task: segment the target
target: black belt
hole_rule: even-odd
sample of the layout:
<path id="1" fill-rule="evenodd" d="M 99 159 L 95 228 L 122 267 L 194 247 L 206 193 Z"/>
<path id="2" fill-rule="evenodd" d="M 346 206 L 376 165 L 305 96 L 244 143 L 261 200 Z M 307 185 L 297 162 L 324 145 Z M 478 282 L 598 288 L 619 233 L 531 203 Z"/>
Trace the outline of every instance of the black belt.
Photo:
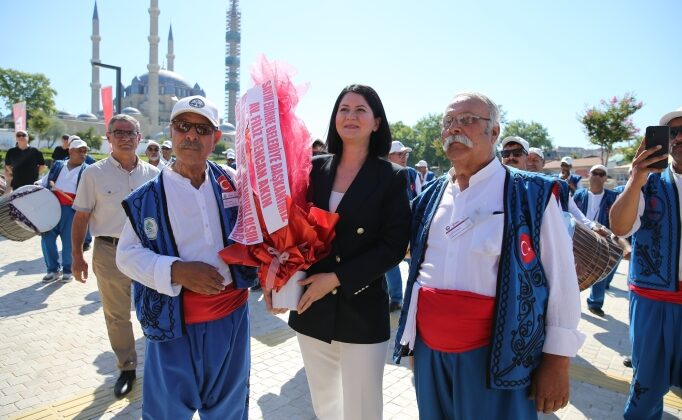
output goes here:
<path id="1" fill-rule="evenodd" d="M 114 245 L 116 247 L 119 241 L 119 238 L 112 237 L 106 236 L 97 236 L 96 238 L 104 241 Z"/>

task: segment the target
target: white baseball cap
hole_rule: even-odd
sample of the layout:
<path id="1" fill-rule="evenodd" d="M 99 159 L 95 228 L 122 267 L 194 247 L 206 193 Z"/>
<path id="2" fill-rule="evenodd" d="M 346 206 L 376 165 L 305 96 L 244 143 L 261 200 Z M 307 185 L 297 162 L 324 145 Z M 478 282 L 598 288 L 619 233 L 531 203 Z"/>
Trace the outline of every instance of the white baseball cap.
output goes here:
<path id="1" fill-rule="evenodd" d="M 608 175 L 608 171 L 607 167 L 601 164 L 597 164 L 591 167 L 589 172 L 591 173 L 595 170 L 600 170 L 604 171 L 604 173 Z"/>
<path id="2" fill-rule="evenodd" d="M 572 166 L 573 162 L 572 158 L 568 156 L 566 156 L 561 159 L 560 163 L 565 164 L 571 166 Z"/>
<path id="3" fill-rule="evenodd" d="M 77 137 L 72 141 L 70 141 L 69 145 L 69 149 L 77 149 L 82 147 L 86 147 L 87 150 L 89 150 L 89 147 L 85 141 L 76 136 L 71 136 L 73 137 Z"/>
<path id="4" fill-rule="evenodd" d="M 157 145 L 155 146 L 160 147 L 158 143 L 157 142 L 153 140 L 149 140 L 147 146 L 148 149 L 150 147 L 148 146 Z"/>
<path id="5" fill-rule="evenodd" d="M 162 143 L 161 148 L 163 148 L 172 149 L 172 145 L 171 141 L 167 140 Z"/>
<path id="6" fill-rule="evenodd" d="M 681 107 L 676 110 L 668 113 L 661 117 L 660 121 L 660 125 L 666 125 L 673 119 L 682 117 L 682 107 Z"/>
<path id="7" fill-rule="evenodd" d="M 392 141 L 391 147 L 389 153 L 389 154 L 396 153 L 408 152 L 412 152 L 412 149 L 403 145 L 400 141 Z"/>
<path id="8" fill-rule="evenodd" d="M 231 148 L 228 148 L 224 153 L 225 154 L 227 159 L 236 159 L 236 155 L 235 151 Z"/>
<path id="9" fill-rule="evenodd" d="M 78 136 L 76 135 L 72 135 L 68 137 L 68 142 L 70 145 L 72 141 L 76 140 L 80 140 L 82 139 Z"/>
<path id="10" fill-rule="evenodd" d="M 420 160 L 416 165 L 415 163 L 415 167 L 427 167 L 428 169 L 428 165 L 426 161 L 424 160 Z"/>
<path id="11" fill-rule="evenodd" d="M 531 153 L 535 154 L 541 158 L 542 159 L 544 159 L 544 154 L 541 148 L 534 147 L 530 147 L 528 150 L 528 153 L 531 154 Z"/>
<path id="12" fill-rule="evenodd" d="M 172 120 L 177 116 L 184 113 L 194 113 L 206 117 L 214 127 L 219 127 L 219 119 L 217 107 L 210 101 L 204 97 L 197 95 L 183 98 L 176 103 L 173 108 L 170 119 Z"/>
<path id="13" fill-rule="evenodd" d="M 524 139 L 520 137 L 516 136 L 509 136 L 505 138 L 504 138 L 501 144 L 501 147 L 504 148 L 507 144 L 512 143 L 516 143 L 522 146 L 524 150 L 528 153 L 529 151 L 529 143 Z"/>

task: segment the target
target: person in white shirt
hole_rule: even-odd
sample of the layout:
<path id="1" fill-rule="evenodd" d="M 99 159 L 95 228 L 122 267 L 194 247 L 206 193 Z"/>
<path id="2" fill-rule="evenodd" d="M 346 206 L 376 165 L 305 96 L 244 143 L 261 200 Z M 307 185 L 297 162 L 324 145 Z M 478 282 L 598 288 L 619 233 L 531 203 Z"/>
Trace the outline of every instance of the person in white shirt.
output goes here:
<path id="1" fill-rule="evenodd" d="M 119 242 L 116 261 L 120 270 L 136 280 L 134 284 L 137 314 L 147 339 L 143 396 L 143 418 L 191 418 L 197 410 L 203 418 L 242 419 L 248 415 L 248 383 L 250 359 L 249 347 L 248 288 L 254 284 L 255 268 L 225 264 L 217 253 L 233 242 L 228 237 L 237 218 L 238 198 L 233 178 L 218 165 L 207 160 L 221 137 L 217 107 L 202 96 L 190 96 L 177 102 L 172 110 L 170 130 L 175 160 L 163 169 L 160 175 L 131 194 L 123 203 L 128 217 Z"/>
<path id="2" fill-rule="evenodd" d="M 569 238 L 557 201 L 550 198 L 555 180 L 542 175 L 507 170 L 495 157 L 495 147 L 499 133 L 499 110 L 492 100 L 479 92 L 458 93 L 445 110 L 441 135 L 444 150 L 453 166 L 446 176 L 431 183 L 413 203 L 412 261 L 393 359 L 399 361 L 402 356 L 413 355 L 416 393 L 421 418 L 537 418 L 537 411 L 548 413 L 566 406 L 569 394 L 569 358 L 575 356 L 585 337 L 576 329 L 580 318 L 579 290 Z"/>
<path id="3" fill-rule="evenodd" d="M 165 166 L 165 162 L 163 162 L 161 157 L 160 146 L 157 142 L 153 140 L 149 140 L 147 146 L 145 150 L 145 155 L 147 156 L 149 164 L 158 168 L 161 169 Z"/>
<path id="4" fill-rule="evenodd" d="M 61 204 L 61 214 L 59 223 L 51 230 L 41 235 L 41 246 L 43 255 L 47 268 L 47 273 L 43 278 L 43 283 L 58 281 L 65 283 L 70 282 L 73 278 L 71 269 L 72 255 L 71 232 L 75 211 L 72 207 L 76 193 L 78 182 L 83 171 L 88 165 L 84 162 L 89 148 L 84 140 L 78 139 L 70 143 L 68 150 L 69 160 L 54 160 L 49 172 L 35 184 L 51 189 Z M 59 255 L 57 247 L 57 237 L 61 237 L 62 249 L 62 264 L 59 263 Z"/>

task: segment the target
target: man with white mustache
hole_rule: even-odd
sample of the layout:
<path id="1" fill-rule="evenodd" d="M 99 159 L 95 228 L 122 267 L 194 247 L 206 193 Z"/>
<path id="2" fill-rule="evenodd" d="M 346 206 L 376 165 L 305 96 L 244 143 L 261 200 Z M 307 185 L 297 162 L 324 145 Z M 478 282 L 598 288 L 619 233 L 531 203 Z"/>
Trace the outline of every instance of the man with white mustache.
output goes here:
<path id="1" fill-rule="evenodd" d="M 575 356 L 585 337 L 577 330 L 580 314 L 579 292 L 569 237 L 557 202 L 551 198 L 554 180 L 544 175 L 507 170 L 495 156 L 495 146 L 500 131 L 498 107 L 486 96 L 476 92 L 457 93 L 445 111 L 441 136 L 446 154 L 453 166 L 447 174 L 430 184 L 413 202 L 412 262 L 395 347 L 394 360 L 413 355 L 416 395 L 421 418 L 511 418 L 520 419 L 537 418 L 537 411 L 548 413 L 566 406 L 569 394 L 569 357 Z"/>

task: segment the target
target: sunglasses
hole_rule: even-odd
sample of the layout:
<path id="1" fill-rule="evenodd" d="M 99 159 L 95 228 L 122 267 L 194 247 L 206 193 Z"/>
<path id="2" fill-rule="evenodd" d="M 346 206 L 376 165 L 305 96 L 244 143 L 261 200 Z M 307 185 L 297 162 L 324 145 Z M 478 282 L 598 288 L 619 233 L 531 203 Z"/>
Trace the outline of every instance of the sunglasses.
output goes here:
<path id="1" fill-rule="evenodd" d="M 194 127 L 197 134 L 201 136 L 213 134 L 215 130 L 213 126 L 208 124 L 194 123 L 189 122 L 180 120 L 173 120 L 171 122 L 174 128 L 182 133 L 187 133 Z"/>
<path id="2" fill-rule="evenodd" d="M 670 135 L 669 133 L 670 139 L 673 139 L 677 137 L 677 135 L 682 134 L 682 126 L 677 126 L 679 127 L 670 127 Z"/>
<path id="3" fill-rule="evenodd" d="M 500 152 L 502 157 L 504 158 L 508 158 L 511 156 L 516 157 L 514 158 L 519 158 L 527 154 L 524 149 L 515 149 L 511 150 L 503 150 Z"/>
<path id="4" fill-rule="evenodd" d="M 159 151 L 159 148 L 155 147 L 148 147 L 147 150 L 150 151 Z"/>
<path id="5" fill-rule="evenodd" d="M 26 137 L 26 134 L 20 133 L 15 135 L 17 136 L 15 137 Z M 672 131 L 670 132 L 672 133 Z M 672 136 L 672 134 L 670 135 Z"/>
<path id="6" fill-rule="evenodd" d="M 594 171 L 590 173 L 595 176 L 604 177 L 606 176 L 606 173 L 604 172 L 598 171 Z"/>

